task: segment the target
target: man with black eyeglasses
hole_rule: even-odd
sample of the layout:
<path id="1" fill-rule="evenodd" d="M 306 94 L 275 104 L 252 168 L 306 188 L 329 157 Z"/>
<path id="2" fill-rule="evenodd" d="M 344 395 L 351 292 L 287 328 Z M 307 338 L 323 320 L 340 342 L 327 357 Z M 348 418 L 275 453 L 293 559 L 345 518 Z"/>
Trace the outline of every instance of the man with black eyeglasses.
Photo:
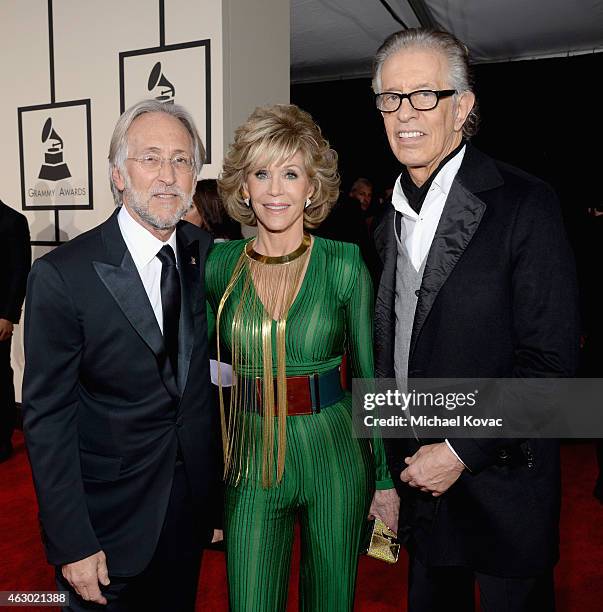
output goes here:
<path id="1" fill-rule="evenodd" d="M 578 350 L 576 283 L 573 261 L 562 224 L 558 202 L 551 188 L 540 180 L 479 152 L 469 141 L 477 126 L 476 104 L 469 73 L 467 48 L 449 33 L 416 28 L 391 35 L 376 53 L 373 80 L 377 108 L 381 112 L 391 150 L 402 165 L 390 209 L 374 232 L 383 267 L 375 313 L 376 376 L 393 379 L 404 392 L 413 378 L 503 378 L 568 377 L 575 373 Z M 399 535 L 410 549 L 409 612 L 473 611 L 475 579 L 479 585 L 482 612 L 554 611 L 553 567 L 558 558 L 559 482 L 559 452 L 554 440 L 445 438 L 438 441 L 411 438 L 386 441 L 390 469 L 401 500 Z"/>

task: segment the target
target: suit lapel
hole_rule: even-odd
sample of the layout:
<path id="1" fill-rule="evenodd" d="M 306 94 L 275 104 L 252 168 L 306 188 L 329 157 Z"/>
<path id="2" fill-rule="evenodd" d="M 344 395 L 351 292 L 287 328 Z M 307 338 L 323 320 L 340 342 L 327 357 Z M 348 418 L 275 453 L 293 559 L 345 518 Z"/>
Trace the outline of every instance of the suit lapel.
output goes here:
<path id="1" fill-rule="evenodd" d="M 451 189 L 441 218 L 428 255 L 416 309 L 410 349 L 411 356 L 423 325 L 435 301 L 440 290 L 448 278 L 478 228 L 485 209 L 485 204 L 459 184 L 455 182 Z"/>
<path id="2" fill-rule="evenodd" d="M 501 186 L 503 180 L 492 160 L 468 144 L 462 164 L 451 188 L 427 258 L 421 289 L 416 309 L 410 351 L 412 355 L 423 326 L 436 299 L 440 290 L 450 275 L 478 228 L 486 208 L 485 203 L 474 194 Z"/>
<path id="3" fill-rule="evenodd" d="M 97 274 L 124 314 L 134 329 L 154 354 L 157 359 L 163 381 L 169 393 L 175 398 L 179 397 L 178 389 L 166 354 L 162 335 L 144 287 L 132 258 L 124 242 L 117 220 L 118 209 L 114 214 L 103 226 L 102 230 L 103 240 L 107 255 L 107 261 L 94 261 L 93 265 Z"/>
<path id="4" fill-rule="evenodd" d="M 192 313 L 197 312 L 201 295 L 201 283 L 199 245 L 197 240 L 189 241 L 184 228 L 180 224 L 177 229 L 182 299 L 182 303 L 179 333 L 178 356 L 178 386 L 181 394 L 184 390 L 188 375 L 195 334 L 195 321 Z"/>

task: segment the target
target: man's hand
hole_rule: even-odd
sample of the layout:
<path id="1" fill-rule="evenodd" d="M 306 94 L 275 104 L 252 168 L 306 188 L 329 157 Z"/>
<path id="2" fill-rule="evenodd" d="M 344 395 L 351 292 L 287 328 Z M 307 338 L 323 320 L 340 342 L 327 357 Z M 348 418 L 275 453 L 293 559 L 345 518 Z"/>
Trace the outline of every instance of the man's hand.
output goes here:
<path id="1" fill-rule="evenodd" d="M 376 490 L 369 510 L 369 519 L 379 518 L 390 530 L 397 534 L 399 508 L 400 504 L 400 500 L 394 488 L 390 489 Z"/>
<path id="2" fill-rule="evenodd" d="M 9 339 L 13 333 L 14 324 L 10 320 L 0 318 L 0 341 L 4 341 Z"/>
<path id="3" fill-rule="evenodd" d="M 431 493 L 435 497 L 440 496 L 452 486 L 460 476 L 465 467 L 448 447 L 446 442 L 422 446 L 412 457 L 405 457 L 405 463 L 409 466 L 402 471 L 400 477 L 402 481 L 422 491 Z"/>
<path id="4" fill-rule="evenodd" d="M 73 563 L 67 564 L 62 566 L 62 573 L 64 577 L 80 597 L 86 601 L 90 601 L 99 604 L 106 605 L 107 601 L 100 591 L 99 583 L 105 586 L 110 584 L 106 562 L 105 553 L 101 550 L 93 555 Z"/>

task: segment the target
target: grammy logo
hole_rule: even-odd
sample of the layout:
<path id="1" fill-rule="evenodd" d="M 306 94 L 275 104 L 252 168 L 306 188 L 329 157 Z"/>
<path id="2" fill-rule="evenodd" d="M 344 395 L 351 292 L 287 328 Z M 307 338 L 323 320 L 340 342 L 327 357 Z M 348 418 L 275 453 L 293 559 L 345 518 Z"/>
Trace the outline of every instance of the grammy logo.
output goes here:
<path id="1" fill-rule="evenodd" d="M 165 104 L 173 104 L 175 96 L 175 87 L 162 72 L 161 62 L 157 62 L 154 66 L 150 73 L 147 86 L 149 92 L 153 92 L 155 99 Z"/>
<path id="2" fill-rule="evenodd" d="M 38 177 L 43 180 L 54 181 L 62 180 L 71 177 L 69 169 L 63 158 L 63 140 L 53 128 L 52 122 L 52 118 L 48 117 L 43 127 L 41 137 L 42 142 L 45 146 L 44 153 L 44 162 L 41 167 Z"/>

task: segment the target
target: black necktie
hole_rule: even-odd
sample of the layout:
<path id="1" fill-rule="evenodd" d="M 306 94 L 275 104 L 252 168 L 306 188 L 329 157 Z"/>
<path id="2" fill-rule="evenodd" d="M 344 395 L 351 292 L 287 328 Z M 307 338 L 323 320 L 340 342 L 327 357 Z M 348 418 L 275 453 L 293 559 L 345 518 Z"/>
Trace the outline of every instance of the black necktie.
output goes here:
<path id="1" fill-rule="evenodd" d="M 181 304 L 180 279 L 176 263 L 175 255 L 172 246 L 165 244 L 157 254 L 157 258 L 161 261 L 162 265 L 161 280 L 161 296 L 163 315 L 163 334 L 165 347 L 172 366 L 174 375 L 177 376 L 178 356 L 178 339 L 179 323 Z"/>

